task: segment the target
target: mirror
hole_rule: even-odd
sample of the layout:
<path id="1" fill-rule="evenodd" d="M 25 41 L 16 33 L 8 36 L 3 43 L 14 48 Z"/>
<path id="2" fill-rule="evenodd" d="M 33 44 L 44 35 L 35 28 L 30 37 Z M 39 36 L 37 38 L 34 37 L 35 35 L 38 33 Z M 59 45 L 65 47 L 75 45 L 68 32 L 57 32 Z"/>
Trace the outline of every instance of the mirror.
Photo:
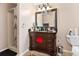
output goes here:
<path id="1" fill-rule="evenodd" d="M 50 27 L 51 29 L 51 27 L 55 29 L 57 32 L 57 8 L 53 9 L 52 9 L 45 11 L 36 12 L 35 15 L 35 19 L 36 17 L 35 21 L 35 25 L 38 27 Z"/>

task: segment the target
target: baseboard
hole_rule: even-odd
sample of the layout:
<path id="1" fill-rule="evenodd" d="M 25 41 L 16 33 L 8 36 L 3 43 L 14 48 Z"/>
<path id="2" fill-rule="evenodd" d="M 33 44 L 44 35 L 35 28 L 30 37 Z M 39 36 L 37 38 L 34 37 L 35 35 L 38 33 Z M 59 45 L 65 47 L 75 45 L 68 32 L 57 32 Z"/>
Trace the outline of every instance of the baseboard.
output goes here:
<path id="1" fill-rule="evenodd" d="M 17 56 L 22 56 L 28 51 L 30 50 L 28 48 L 26 51 L 20 54 L 17 54 Z"/>
<path id="2" fill-rule="evenodd" d="M 3 48 L 5 49 L 1 49 L 0 52 L 1 52 L 8 49 L 9 48 Z"/>
<path id="3" fill-rule="evenodd" d="M 17 52 L 17 48 L 11 47 L 9 47 L 9 49 L 15 52 Z"/>

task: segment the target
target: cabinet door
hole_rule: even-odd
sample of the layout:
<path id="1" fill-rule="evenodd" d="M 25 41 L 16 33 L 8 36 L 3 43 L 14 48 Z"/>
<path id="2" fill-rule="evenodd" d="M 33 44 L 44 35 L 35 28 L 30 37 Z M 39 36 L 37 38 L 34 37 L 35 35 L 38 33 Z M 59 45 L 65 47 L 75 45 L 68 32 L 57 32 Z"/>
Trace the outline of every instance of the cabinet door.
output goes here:
<path id="1" fill-rule="evenodd" d="M 49 55 L 54 55 L 56 51 L 56 38 L 55 34 L 46 33 L 34 32 L 36 33 L 32 32 L 34 33 L 30 33 L 30 46 L 31 50 L 34 50 L 46 53 L 51 54 Z"/>
<path id="2" fill-rule="evenodd" d="M 35 48 L 35 33 L 30 33 L 30 43 L 29 41 L 30 45 L 30 50 L 34 50 Z"/>
<path id="3" fill-rule="evenodd" d="M 35 48 L 40 51 L 43 52 L 47 52 L 47 36 L 44 34 L 39 33 L 39 34 L 36 35 L 36 41 L 35 39 L 36 44 Z"/>

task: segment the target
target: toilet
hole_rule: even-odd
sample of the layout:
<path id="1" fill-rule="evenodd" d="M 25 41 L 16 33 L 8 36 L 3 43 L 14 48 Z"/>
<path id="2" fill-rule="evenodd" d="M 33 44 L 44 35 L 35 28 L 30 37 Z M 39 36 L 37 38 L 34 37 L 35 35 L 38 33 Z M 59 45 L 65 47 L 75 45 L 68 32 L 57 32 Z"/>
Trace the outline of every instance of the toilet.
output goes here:
<path id="1" fill-rule="evenodd" d="M 67 40 L 70 45 L 72 45 L 72 50 L 73 56 L 79 56 L 79 35 L 67 35 Z"/>

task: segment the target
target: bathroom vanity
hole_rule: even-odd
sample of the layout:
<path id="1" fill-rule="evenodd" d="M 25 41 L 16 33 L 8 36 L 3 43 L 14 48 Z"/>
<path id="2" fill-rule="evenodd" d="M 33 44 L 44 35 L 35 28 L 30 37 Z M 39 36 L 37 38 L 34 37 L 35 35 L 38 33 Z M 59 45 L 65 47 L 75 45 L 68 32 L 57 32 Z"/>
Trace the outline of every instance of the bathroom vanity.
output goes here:
<path id="1" fill-rule="evenodd" d="M 30 45 L 29 50 L 39 51 L 40 52 L 48 54 L 53 56 L 57 55 L 57 49 L 56 44 L 56 40 L 57 26 L 57 8 L 53 8 L 55 9 L 51 9 L 46 11 L 39 11 L 35 13 L 35 27 L 33 23 L 33 27 L 32 28 L 27 31 L 29 31 L 29 35 L 30 41 L 29 40 Z"/>

